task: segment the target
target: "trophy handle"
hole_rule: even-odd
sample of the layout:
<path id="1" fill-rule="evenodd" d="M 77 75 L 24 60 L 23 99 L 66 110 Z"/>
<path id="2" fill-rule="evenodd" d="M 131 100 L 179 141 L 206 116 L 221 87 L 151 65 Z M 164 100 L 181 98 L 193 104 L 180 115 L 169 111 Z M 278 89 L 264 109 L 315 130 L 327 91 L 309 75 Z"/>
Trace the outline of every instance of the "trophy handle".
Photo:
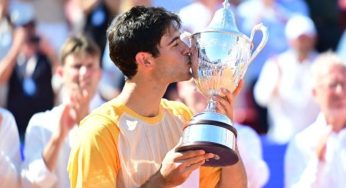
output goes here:
<path id="1" fill-rule="evenodd" d="M 254 59 L 264 47 L 268 40 L 268 34 L 267 27 L 266 27 L 261 23 L 256 25 L 255 25 L 251 32 L 250 41 L 253 43 L 254 36 L 255 34 L 258 30 L 262 32 L 262 39 L 260 43 L 257 47 L 255 51 L 253 52 L 251 57 L 249 61 L 250 64 Z"/>

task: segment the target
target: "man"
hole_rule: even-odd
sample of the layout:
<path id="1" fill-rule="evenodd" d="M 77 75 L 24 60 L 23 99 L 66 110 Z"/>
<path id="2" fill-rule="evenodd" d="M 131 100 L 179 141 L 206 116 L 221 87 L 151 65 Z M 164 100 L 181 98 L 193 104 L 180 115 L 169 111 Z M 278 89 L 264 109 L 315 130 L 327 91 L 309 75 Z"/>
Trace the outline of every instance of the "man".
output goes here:
<path id="1" fill-rule="evenodd" d="M 85 117 L 89 112 L 91 100 L 95 94 L 100 78 L 101 71 L 99 66 L 100 50 L 96 44 L 90 39 L 83 35 L 78 35 L 68 38 L 62 48 L 60 60 L 62 64 L 56 69 L 63 82 L 63 104 L 59 105 L 48 111 L 36 114 L 31 118 L 26 132 L 24 153 L 25 159 L 22 171 L 22 178 L 24 187 L 59 187 L 63 188 L 70 187 L 69 179 L 66 170 L 71 146 L 74 144 L 73 140 L 77 133 L 77 125 L 81 119 Z"/>
<path id="2" fill-rule="evenodd" d="M 213 158 L 214 154 L 200 150 L 183 152 L 176 152 L 175 149 L 182 134 L 184 126 L 191 117 L 191 113 L 186 106 L 178 102 L 169 101 L 162 98 L 169 84 L 175 82 L 191 79 L 190 66 L 190 49 L 180 40 L 180 20 L 177 15 L 171 13 L 161 8 L 134 7 L 116 19 L 108 29 L 110 56 L 127 78 L 125 85 L 120 95 L 99 108 L 82 121 L 79 131 L 80 140 L 78 144 L 71 152 L 68 169 L 72 187 L 174 187 L 179 186 L 184 187 L 246 187 L 246 174 L 241 160 L 234 165 L 221 168 L 200 168 L 206 160 Z M 224 92 L 225 98 L 217 97 L 218 109 L 231 117 L 232 111 L 232 99 L 233 95 L 229 92 Z"/>
<path id="3" fill-rule="evenodd" d="M 311 94 L 311 89 L 309 86 L 310 78 L 309 74 L 311 66 L 317 55 L 317 53 L 314 48 L 316 37 L 316 32 L 314 24 L 310 18 L 298 15 L 292 17 L 288 22 L 285 29 L 288 40 L 291 48 L 280 54 L 269 59 L 265 64 L 263 68 L 258 81 L 255 86 L 254 95 L 257 102 L 262 106 L 268 108 L 269 122 L 269 130 L 268 135 L 269 139 L 275 143 L 281 144 L 285 144 L 298 132 L 306 127 L 314 121 L 318 113 L 318 107 Z"/>
<path id="4" fill-rule="evenodd" d="M 243 162 L 247 173 L 248 184 L 248 188 L 260 188 L 264 186 L 267 182 L 269 178 L 269 171 L 268 167 L 266 163 L 262 157 L 262 148 L 260 139 L 258 135 L 251 127 L 235 123 L 234 122 L 234 127 L 237 131 L 237 141 L 239 152 L 242 157 Z M 207 105 L 207 98 L 202 95 L 201 93 L 196 90 L 196 86 L 192 80 L 177 83 L 177 90 L 180 97 L 185 104 L 190 107 L 193 113 L 198 113 L 204 111 Z M 238 84 L 243 84 L 242 81 Z"/>
<path id="5" fill-rule="evenodd" d="M 7 54 L 0 59 L 0 84 L 7 85 L 8 89 L 8 93 L 6 95 L 6 107 L 14 116 L 16 120 L 21 141 L 23 144 L 24 140 L 25 130 L 32 115 L 38 112 L 44 111 L 53 107 L 55 95 L 54 94 L 51 81 L 55 60 L 53 51 L 50 47 L 48 41 L 43 38 L 37 31 L 35 17 L 32 7 L 26 4 L 17 4 L 18 8 L 12 14 L 18 16 L 13 16 L 17 27 L 14 31 L 12 40 L 13 40 L 12 45 Z M 30 106 L 30 108 L 23 108 L 23 106 Z"/>
<path id="6" fill-rule="evenodd" d="M 14 118 L 12 114 L 8 111 L 6 109 L 0 108 L 0 187 L 8 187 L 15 188 L 20 187 L 20 181 L 19 174 L 21 162 L 20 153 L 20 143 L 19 136 L 16 123 Z"/>
<path id="7" fill-rule="evenodd" d="M 320 107 L 321 111 L 315 122 L 301 132 L 296 135 L 289 145 L 285 157 L 285 163 L 286 187 L 302 187 L 307 188 L 312 187 L 325 188 L 329 187 L 340 188 L 345 186 L 346 164 L 346 73 L 346 63 L 333 53 L 327 52 L 318 57 L 312 68 L 313 82 L 313 95 Z"/>

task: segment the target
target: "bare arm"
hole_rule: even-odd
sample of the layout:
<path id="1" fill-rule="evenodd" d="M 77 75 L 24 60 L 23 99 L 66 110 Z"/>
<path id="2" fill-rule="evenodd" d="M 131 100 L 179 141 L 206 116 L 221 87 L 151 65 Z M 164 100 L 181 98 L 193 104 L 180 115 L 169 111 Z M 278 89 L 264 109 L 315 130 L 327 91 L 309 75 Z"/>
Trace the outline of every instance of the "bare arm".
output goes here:
<path id="1" fill-rule="evenodd" d="M 24 28 L 19 28 L 15 30 L 13 37 L 13 43 L 10 49 L 8 54 L 2 59 L 0 61 L 0 84 L 2 84 L 6 83 L 9 79 L 13 71 L 16 64 L 16 59 L 20 51 L 20 49 L 22 45 L 24 42 L 26 36 L 26 32 Z"/>
<path id="2" fill-rule="evenodd" d="M 223 167 L 221 173 L 221 178 L 218 184 L 218 188 L 228 188 L 232 187 L 237 188 L 247 188 L 247 177 L 244 165 L 242 160 L 238 151 L 238 149 L 236 149 L 237 155 L 239 156 L 239 160 L 236 164 L 229 166 Z"/>
<path id="3" fill-rule="evenodd" d="M 49 171 L 53 171 L 55 169 L 57 160 L 59 155 L 58 155 L 65 138 L 68 134 L 68 133 L 75 124 L 75 113 L 72 108 L 68 105 L 65 105 L 60 119 L 60 125 L 59 129 L 55 132 L 50 140 L 44 149 L 43 152 L 42 156 L 45 163 Z"/>

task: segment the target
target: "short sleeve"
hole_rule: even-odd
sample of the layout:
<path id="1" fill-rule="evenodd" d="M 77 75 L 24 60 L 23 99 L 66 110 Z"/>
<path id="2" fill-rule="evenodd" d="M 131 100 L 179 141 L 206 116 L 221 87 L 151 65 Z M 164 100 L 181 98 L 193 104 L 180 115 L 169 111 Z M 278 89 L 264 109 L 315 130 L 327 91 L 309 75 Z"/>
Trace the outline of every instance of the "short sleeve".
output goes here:
<path id="1" fill-rule="evenodd" d="M 69 176 L 71 183 L 71 187 L 116 187 L 116 180 L 120 167 L 117 146 L 117 139 L 119 132 L 115 122 L 104 116 L 96 114 L 89 116 L 84 120 L 82 122 L 79 129 L 77 144 L 73 148 L 70 155 L 68 167 Z"/>

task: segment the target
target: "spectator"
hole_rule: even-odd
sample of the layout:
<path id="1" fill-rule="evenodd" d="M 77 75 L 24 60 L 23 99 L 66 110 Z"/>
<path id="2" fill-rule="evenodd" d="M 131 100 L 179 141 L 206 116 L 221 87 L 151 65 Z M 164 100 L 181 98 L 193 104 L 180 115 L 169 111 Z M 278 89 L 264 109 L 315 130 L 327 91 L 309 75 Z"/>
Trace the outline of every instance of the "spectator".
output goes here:
<path id="1" fill-rule="evenodd" d="M 55 53 L 58 53 L 63 43 L 69 35 L 70 30 L 65 12 L 65 3 L 68 1 L 62 0 L 20 0 L 25 1 L 31 4 L 36 14 L 37 28 L 38 32 L 52 44 L 53 49 Z"/>
<path id="2" fill-rule="evenodd" d="M 294 134 L 311 124 L 317 115 L 319 110 L 317 105 L 313 99 L 311 91 L 309 74 L 312 63 L 318 54 L 314 49 L 316 34 L 315 26 L 310 18 L 300 15 L 296 15 L 289 20 L 285 29 L 286 34 L 290 47 L 288 50 L 269 59 L 265 64 L 261 73 L 258 81 L 255 86 L 254 95 L 258 104 L 268 108 L 269 128 L 268 137 L 272 142 L 283 144 L 288 142 Z"/>
<path id="3" fill-rule="evenodd" d="M 346 73 L 346 63 L 333 53 L 328 52 L 320 55 L 316 60 L 312 68 L 313 90 L 314 97 L 320 107 L 321 111 L 315 122 L 301 132 L 296 135 L 289 145 L 285 157 L 285 181 L 286 187 L 319 188 L 340 188 L 345 186 L 346 164 Z M 305 116 L 305 112 L 300 115 Z"/>
<path id="4" fill-rule="evenodd" d="M 49 58 L 50 51 L 48 44 L 36 31 L 36 23 L 34 17 L 34 13 L 28 5 L 24 10 L 26 11 L 17 12 L 23 19 L 16 20 L 19 25 L 14 32 L 13 44 L 7 55 L 1 59 L 0 66 L 0 83 L 7 83 L 9 88 L 6 105 L 8 110 L 12 112 L 16 119 L 21 140 L 23 140 L 25 130 L 29 120 L 34 113 L 46 110 L 52 108 L 54 103 L 54 95 L 51 82 L 52 76 L 52 62 Z M 29 107 L 31 108 L 23 108 L 23 106 Z"/>
<path id="5" fill-rule="evenodd" d="M 63 81 L 63 91 L 64 97 L 63 104 L 57 106 L 50 110 L 35 114 L 31 119 L 28 126 L 26 134 L 24 155 L 25 159 L 22 171 L 22 180 L 24 187 L 42 187 L 47 188 L 52 187 L 65 188 L 70 186 L 68 175 L 66 170 L 70 148 L 75 144 L 74 140 L 78 131 L 77 126 L 80 120 L 86 116 L 89 112 L 91 100 L 95 94 L 100 77 L 100 69 L 99 64 L 100 50 L 96 44 L 90 39 L 82 35 L 76 35 L 67 39 L 61 51 L 61 64 L 57 70 Z"/>
<path id="6" fill-rule="evenodd" d="M 20 180 L 19 175 L 21 162 L 20 153 L 20 144 L 18 132 L 16 123 L 14 118 L 12 114 L 8 111 L 0 107 L 0 187 L 7 188 L 20 188 Z"/>

